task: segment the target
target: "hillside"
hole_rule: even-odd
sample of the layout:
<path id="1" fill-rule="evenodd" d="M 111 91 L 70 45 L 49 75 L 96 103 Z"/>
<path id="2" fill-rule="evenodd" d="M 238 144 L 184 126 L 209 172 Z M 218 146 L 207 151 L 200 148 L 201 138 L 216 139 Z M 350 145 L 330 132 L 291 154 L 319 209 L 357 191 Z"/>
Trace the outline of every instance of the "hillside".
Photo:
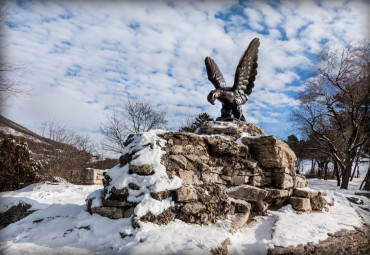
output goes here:
<path id="1" fill-rule="evenodd" d="M 35 156 L 40 155 L 48 155 L 56 149 L 76 149 L 71 146 L 67 144 L 57 142 L 47 138 L 41 136 L 18 124 L 0 115 L 0 137 L 4 139 L 7 135 L 11 135 L 20 140 L 26 141 L 31 151 Z"/>
<path id="2" fill-rule="evenodd" d="M 81 172 L 88 167 L 104 169 L 108 169 L 117 164 L 118 160 L 116 159 L 103 159 L 98 156 L 93 154 L 86 150 L 80 150 L 70 144 L 60 143 L 39 135 L 20 125 L 0 115 L 0 138 L 4 138 L 9 135 L 13 136 L 16 140 L 26 142 L 32 158 L 41 163 L 43 169 L 40 169 L 39 174 L 50 180 L 55 176 L 64 178 L 70 182 L 79 184 Z"/>

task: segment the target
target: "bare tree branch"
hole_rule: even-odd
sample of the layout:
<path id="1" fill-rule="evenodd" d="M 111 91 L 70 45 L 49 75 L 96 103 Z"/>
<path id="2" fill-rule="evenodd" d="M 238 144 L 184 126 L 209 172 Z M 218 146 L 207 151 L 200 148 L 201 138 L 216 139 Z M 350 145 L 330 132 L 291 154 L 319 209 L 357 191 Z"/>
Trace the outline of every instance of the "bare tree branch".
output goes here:
<path id="1" fill-rule="evenodd" d="M 306 89 L 298 96 L 301 107 L 293 112 L 293 120 L 299 125 L 302 132 L 318 143 L 317 151 L 321 153 L 330 154 L 337 167 L 342 171 L 342 184 L 341 188 L 347 188 L 351 172 L 352 164 L 358 153 L 358 149 L 367 142 L 368 138 L 366 127 L 369 123 L 369 116 L 368 109 L 370 101 L 369 97 L 370 93 L 370 62 L 369 45 L 361 45 L 356 48 L 349 44 L 340 49 L 328 49 L 323 51 L 320 56 L 320 61 L 317 65 L 316 74 L 308 80 Z"/>
<path id="2" fill-rule="evenodd" d="M 167 112 L 163 111 L 155 110 L 149 103 L 143 100 L 132 100 L 128 98 L 121 112 L 113 112 L 112 114 L 106 115 L 106 121 L 100 124 L 100 131 L 105 136 L 105 140 L 102 141 L 102 148 L 111 152 L 121 154 L 125 146 L 124 143 L 127 136 L 132 133 L 146 132 L 153 129 L 159 128 L 163 128 L 167 121 L 165 117 Z"/>

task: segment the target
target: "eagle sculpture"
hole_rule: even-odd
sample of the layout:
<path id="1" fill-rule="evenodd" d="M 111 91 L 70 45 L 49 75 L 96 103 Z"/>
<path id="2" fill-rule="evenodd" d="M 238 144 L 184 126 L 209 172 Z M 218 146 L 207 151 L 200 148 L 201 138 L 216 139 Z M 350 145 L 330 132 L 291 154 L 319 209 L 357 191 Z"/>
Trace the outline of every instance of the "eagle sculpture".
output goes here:
<path id="1" fill-rule="evenodd" d="M 245 121 L 245 118 L 242 112 L 242 105 L 245 104 L 248 99 L 248 95 L 250 95 L 254 86 L 254 82 L 257 74 L 257 70 L 258 48 L 260 44 L 259 38 L 255 38 L 251 42 L 240 60 L 236 70 L 233 87 L 227 87 L 223 76 L 214 60 L 209 57 L 205 57 L 205 62 L 208 78 L 216 88 L 210 92 L 207 99 L 210 103 L 214 105 L 216 99 L 222 103 L 221 116 L 216 119 L 219 121 L 230 121 L 235 120 Z"/>

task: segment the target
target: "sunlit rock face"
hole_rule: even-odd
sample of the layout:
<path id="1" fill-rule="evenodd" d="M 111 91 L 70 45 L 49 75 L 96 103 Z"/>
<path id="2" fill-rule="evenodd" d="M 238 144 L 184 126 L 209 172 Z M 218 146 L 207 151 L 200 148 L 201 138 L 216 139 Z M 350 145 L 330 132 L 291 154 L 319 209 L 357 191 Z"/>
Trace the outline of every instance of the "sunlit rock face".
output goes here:
<path id="1" fill-rule="evenodd" d="M 149 221 L 159 224 L 166 224 L 174 219 L 178 219 L 188 223 L 203 224 L 214 223 L 218 220 L 231 219 L 234 230 L 242 227 L 248 220 L 252 216 L 264 214 L 267 209 L 277 209 L 291 201 L 299 208 L 299 203 L 302 199 L 289 199 L 294 192 L 295 188 L 304 188 L 308 186 L 307 182 L 304 177 L 295 174 L 295 166 L 296 156 L 286 143 L 265 134 L 261 127 L 241 122 L 207 122 L 194 133 L 170 132 L 155 130 L 140 134 L 130 135 L 127 140 L 125 152 L 120 159 L 120 164 L 108 171 L 104 179 L 104 189 L 93 193 L 87 198 L 87 205 L 90 213 L 95 213 L 112 218 L 132 217 L 134 226 L 138 227 L 141 221 L 145 222 Z M 308 206 L 310 198 L 301 203 L 305 210 L 312 209 L 322 210 L 317 198 L 311 199 L 315 206 Z M 297 191 L 298 196 L 302 197 L 302 192 Z"/>

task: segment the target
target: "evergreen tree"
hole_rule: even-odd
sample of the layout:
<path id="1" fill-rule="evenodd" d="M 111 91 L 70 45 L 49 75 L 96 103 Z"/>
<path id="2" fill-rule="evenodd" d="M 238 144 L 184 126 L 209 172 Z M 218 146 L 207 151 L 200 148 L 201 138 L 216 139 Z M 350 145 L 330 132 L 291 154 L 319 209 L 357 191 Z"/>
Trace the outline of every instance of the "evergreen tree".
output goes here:
<path id="1" fill-rule="evenodd" d="M 194 133 L 198 127 L 199 128 L 204 122 L 209 121 L 213 121 L 213 117 L 212 119 L 209 114 L 205 112 L 201 113 L 191 122 L 192 121 L 187 121 L 189 122 L 187 126 L 181 127 L 179 131 L 183 132 L 187 132 Z"/>

